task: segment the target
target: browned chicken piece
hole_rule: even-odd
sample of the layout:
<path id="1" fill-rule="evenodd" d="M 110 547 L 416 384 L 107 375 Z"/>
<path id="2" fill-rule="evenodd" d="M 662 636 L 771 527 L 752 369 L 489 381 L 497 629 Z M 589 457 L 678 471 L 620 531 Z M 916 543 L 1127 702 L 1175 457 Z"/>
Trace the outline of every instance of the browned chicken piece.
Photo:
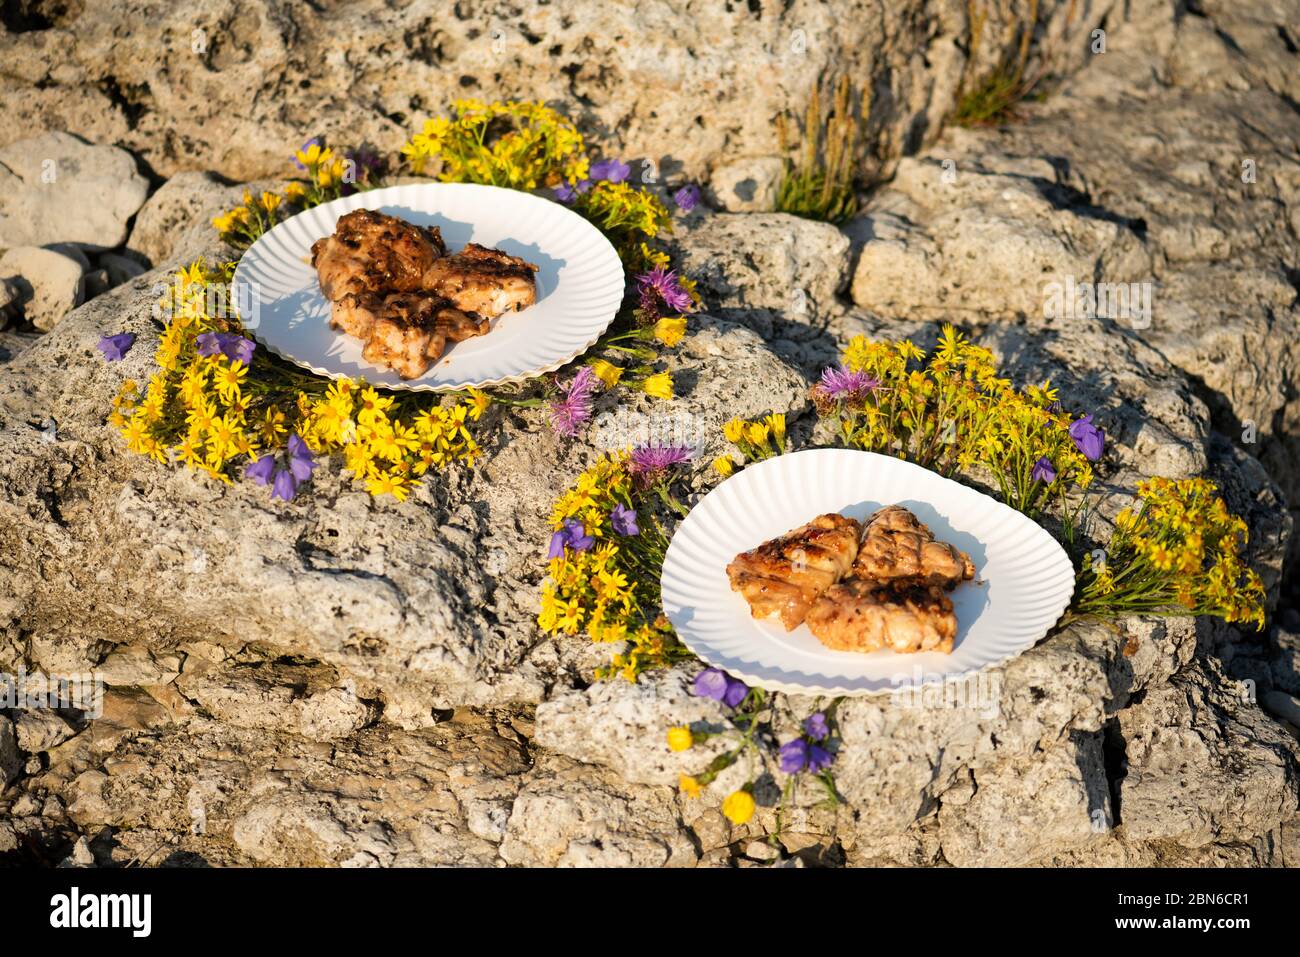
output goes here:
<path id="1" fill-rule="evenodd" d="M 380 293 L 364 291 L 351 292 L 332 302 L 330 323 L 332 327 L 363 340 L 369 339 L 374 324 L 382 310 L 385 297 Z"/>
<path id="2" fill-rule="evenodd" d="M 424 275 L 424 287 L 443 296 L 459 309 L 494 319 L 508 311 L 522 309 L 536 302 L 535 265 L 497 250 L 470 243 L 457 254 L 435 260 Z"/>
<path id="3" fill-rule="evenodd" d="M 821 643 L 832 650 L 870 652 L 885 649 L 900 653 L 931 651 L 951 653 L 957 631 L 957 622 L 952 603 L 941 587 L 933 585 L 885 585 L 858 578 L 849 578 L 829 588 L 813 605 L 805 618 L 809 629 Z"/>
<path id="4" fill-rule="evenodd" d="M 371 329 L 362 354 L 367 361 L 392 368 L 404 379 L 417 378 L 440 358 L 448 342 L 455 342 L 487 332 L 486 319 L 466 314 L 435 294 L 423 292 L 409 292 L 390 295 L 385 298 Z"/>
<path id="5" fill-rule="evenodd" d="M 333 234 L 312 244 L 312 264 L 317 270 L 322 292 L 331 303 L 330 325 L 364 341 L 362 355 L 367 361 L 392 368 L 405 380 L 421 376 L 440 357 L 448 344 L 487 333 L 490 320 L 511 308 L 517 309 L 535 302 L 534 265 L 496 250 L 472 244 L 450 258 L 437 227 L 421 227 L 376 211 L 361 209 L 340 216 Z"/>
<path id="6" fill-rule="evenodd" d="M 754 618 L 779 617 L 787 632 L 798 626 L 820 595 L 849 571 L 857 552 L 861 526 L 855 520 L 833 513 L 821 515 L 804 525 L 737 556 L 726 568 L 732 588 L 747 600 Z"/>
<path id="7" fill-rule="evenodd" d="M 974 577 L 975 569 L 969 556 L 952 546 L 935 540 L 929 528 L 922 523 L 906 508 L 895 505 L 880 509 L 866 524 L 853 569 L 854 577 L 880 582 L 907 582 L 951 588 Z"/>
<path id="8" fill-rule="evenodd" d="M 312 245 L 312 265 L 317 270 L 323 295 L 333 303 L 350 294 L 410 291 L 421 288 L 423 277 L 435 260 L 447 255 L 438 227 L 420 227 L 374 210 L 358 209 L 341 216 L 332 235 L 319 240 Z"/>
<path id="9" fill-rule="evenodd" d="M 320 286 L 325 298 L 335 303 L 347 295 L 372 291 L 369 281 L 369 260 L 360 250 L 343 244 L 334 236 L 329 236 L 316 241 L 312 246 L 312 265 L 317 271 Z"/>

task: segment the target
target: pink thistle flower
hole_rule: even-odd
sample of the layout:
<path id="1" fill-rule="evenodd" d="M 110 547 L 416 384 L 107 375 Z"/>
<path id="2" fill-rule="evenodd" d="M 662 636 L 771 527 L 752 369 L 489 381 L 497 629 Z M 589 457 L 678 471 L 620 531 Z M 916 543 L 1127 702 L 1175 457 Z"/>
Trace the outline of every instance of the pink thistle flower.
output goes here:
<path id="1" fill-rule="evenodd" d="M 636 278 L 640 292 L 640 305 L 642 309 L 655 315 L 660 315 L 660 304 L 666 307 L 665 314 L 679 314 L 689 311 L 693 305 L 690 295 L 681 285 L 675 272 L 659 265 Z"/>
<path id="2" fill-rule="evenodd" d="M 864 393 L 876 391 L 880 384 L 879 380 L 862 371 L 852 371 L 843 366 L 826 368 L 822 374 L 820 383 L 829 398 L 838 399 L 857 397 Z"/>
<path id="3" fill-rule="evenodd" d="M 630 455 L 630 473 L 644 486 L 650 486 L 660 479 L 672 466 L 688 461 L 692 457 L 693 451 L 686 446 L 652 445 L 642 445 L 633 449 Z"/>
<path id="4" fill-rule="evenodd" d="M 592 400 L 600 381 L 590 367 L 582 366 L 566 388 L 564 396 L 550 403 L 551 426 L 556 433 L 562 436 L 571 438 L 577 436 L 583 425 L 590 420 L 592 413 Z"/>
<path id="5" fill-rule="evenodd" d="M 880 381 L 866 372 L 852 370 L 842 366 L 825 368 L 819 381 L 813 385 L 810 391 L 810 397 L 821 415 L 829 414 L 841 402 L 856 404 L 861 403 L 881 385 Z"/>

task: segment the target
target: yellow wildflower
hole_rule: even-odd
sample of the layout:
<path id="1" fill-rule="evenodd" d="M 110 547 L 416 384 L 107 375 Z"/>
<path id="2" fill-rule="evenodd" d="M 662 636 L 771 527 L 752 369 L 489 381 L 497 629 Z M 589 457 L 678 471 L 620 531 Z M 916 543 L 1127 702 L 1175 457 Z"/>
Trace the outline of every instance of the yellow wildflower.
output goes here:
<path id="1" fill-rule="evenodd" d="M 673 398 L 673 383 L 670 373 L 664 372 L 649 376 L 642 382 L 642 387 L 647 395 L 664 400 L 669 400 Z"/>
<path id="2" fill-rule="evenodd" d="M 208 447 L 211 455 L 229 458 L 234 452 L 233 441 L 237 430 L 221 415 L 213 418 L 208 428 Z"/>
<path id="3" fill-rule="evenodd" d="M 477 421 L 491 404 L 491 397 L 486 393 L 472 387 L 468 389 L 470 407 L 468 413 L 470 420 Z"/>
<path id="4" fill-rule="evenodd" d="M 308 144 L 306 149 L 296 151 L 295 155 L 298 162 L 304 167 L 310 167 L 324 161 L 330 152 L 327 148 L 323 150 L 320 143 L 313 141 Z"/>
<path id="5" fill-rule="evenodd" d="M 210 426 L 217 413 L 214 405 L 205 399 L 201 399 L 193 404 L 186 416 L 186 421 L 192 433 L 205 432 Z"/>
<path id="6" fill-rule="evenodd" d="M 376 473 L 373 463 L 373 455 L 367 446 L 361 443 L 351 443 L 344 447 L 344 459 L 345 467 L 354 473 L 355 478 L 368 478 Z"/>
<path id="7" fill-rule="evenodd" d="M 264 443 L 269 446 L 277 445 L 279 440 L 287 434 L 287 429 L 285 425 L 285 414 L 277 408 L 267 407 L 259 427 L 259 435 Z"/>
<path id="8" fill-rule="evenodd" d="M 128 447 L 135 451 L 146 434 L 147 430 L 145 422 L 140 418 L 133 415 L 122 429 L 124 437 L 127 441 Z"/>
<path id="9" fill-rule="evenodd" d="M 675 347 L 685 335 L 686 321 L 685 317 L 678 317 L 661 318 L 654 326 L 654 337 L 668 347 Z"/>
<path id="10" fill-rule="evenodd" d="M 145 435 L 141 441 L 139 451 L 143 454 L 159 462 L 165 464 L 168 460 L 166 447 L 154 436 L 150 435 Z"/>
<path id="11" fill-rule="evenodd" d="M 182 289 L 197 285 L 201 286 L 207 282 L 204 274 L 201 261 L 195 261 L 187 267 L 183 267 L 174 274 Z M 235 211 L 242 213 L 243 218 L 247 219 L 247 209 L 241 207 Z"/>
<path id="12" fill-rule="evenodd" d="M 226 413 L 227 418 L 234 423 L 242 426 L 246 424 L 247 418 L 247 414 L 251 401 L 249 397 L 242 395 L 237 395 L 228 402 Z"/>
<path id="13" fill-rule="evenodd" d="M 367 489 L 373 497 L 385 494 L 391 494 L 400 502 L 406 499 L 408 492 L 408 484 L 406 479 L 393 475 L 388 472 L 381 471 L 367 481 Z"/>
<path id="14" fill-rule="evenodd" d="M 257 451 L 257 445 L 253 438 L 241 429 L 236 429 L 234 432 L 229 444 L 232 451 L 233 455 L 251 455 Z"/>
<path id="15" fill-rule="evenodd" d="M 593 372 L 604 384 L 608 388 L 614 386 L 622 376 L 624 369 L 602 359 L 596 359 L 588 363 Z"/>
<path id="16" fill-rule="evenodd" d="M 774 437 L 776 445 L 779 449 L 784 448 L 784 443 L 786 431 L 786 422 L 784 413 L 775 413 L 768 416 L 765 421 L 770 428 Z"/>
<path id="17" fill-rule="evenodd" d="M 234 360 L 227 365 L 218 368 L 214 375 L 214 383 L 221 397 L 228 402 L 232 401 L 239 395 L 241 386 L 248 373 L 248 367 L 238 360 Z"/>
<path id="18" fill-rule="evenodd" d="M 690 749 L 693 745 L 693 737 L 689 728 L 682 726 L 677 726 L 669 729 L 667 735 L 667 742 L 670 749 L 675 752 L 684 751 Z"/>
<path id="19" fill-rule="evenodd" d="M 750 792 L 742 789 L 734 792 L 724 799 L 721 809 L 725 817 L 735 825 L 743 825 L 751 819 L 756 809 L 754 798 Z"/>
<path id="20" fill-rule="evenodd" d="M 1162 571 L 1167 571 L 1172 570 L 1174 562 L 1173 554 L 1169 549 L 1162 545 L 1157 544 L 1152 546 L 1149 553 L 1152 564 L 1158 569 Z"/>
<path id="21" fill-rule="evenodd" d="M 360 397 L 361 407 L 357 414 L 357 419 L 360 424 L 371 425 L 378 421 L 386 421 L 386 410 L 392 407 L 395 400 L 393 396 L 382 396 L 372 387 L 368 387 L 362 391 Z"/>
<path id="22" fill-rule="evenodd" d="M 220 234 L 227 234 L 248 222 L 249 214 L 247 207 L 241 206 L 213 218 L 212 224 Z"/>
<path id="23" fill-rule="evenodd" d="M 203 460 L 199 443 L 193 436 L 186 436 L 176 447 L 178 459 L 181 463 L 191 467 L 201 467 Z"/>

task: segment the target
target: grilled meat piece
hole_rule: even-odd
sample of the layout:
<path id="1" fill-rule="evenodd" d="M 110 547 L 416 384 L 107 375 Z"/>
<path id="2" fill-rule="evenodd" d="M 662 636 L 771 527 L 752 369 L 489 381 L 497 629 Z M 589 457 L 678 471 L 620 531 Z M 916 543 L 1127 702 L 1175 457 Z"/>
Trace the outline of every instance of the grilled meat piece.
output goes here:
<path id="1" fill-rule="evenodd" d="M 375 322 L 382 310 L 385 297 L 379 293 L 363 291 L 348 293 L 332 302 L 330 324 L 333 328 L 339 329 L 350 335 L 365 340 L 369 338 Z"/>
<path id="2" fill-rule="evenodd" d="M 442 356 L 447 344 L 482 334 L 487 331 L 488 322 L 480 317 L 468 315 L 435 294 L 424 292 L 408 292 L 389 295 L 385 298 L 369 332 L 362 354 L 367 361 L 392 368 L 404 379 L 417 378 Z"/>
<path id="3" fill-rule="evenodd" d="M 446 248 L 437 227 L 419 227 L 400 219 L 372 210 L 358 209 L 341 216 L 332 235 L 319 240 L 312 245 L 312 264 L 317 270 L 323 295 L 334 303 L 349 294 L 412 291 L 420 288 L 425 274 L 436 259 L 446 256 Z"/>
<path id="4" fill-rule="evenodd" d="M 359 249 L 343 244 L 334 236 L 329 236 L 316 241 L 311 247 L 313 268 L 317 270 L 320 287 L 327 300 L 336 302 L 348 295 L 374 291 L 369 259 Z"/>
<path id="5" fill-rule="evenodd" d="M 732 588 L 746 599 L 755 618 L 778 616 L 787 631 L 798 626 L 820 595 L 849 571 L 858 549 L 860 526 L 855 520 L 833 513 L 819 516 L 808 523 L 739 555 L 728 565 L 727 572 Z"/>
<path id="6" fill-rule="evenodd" d="M 957 622 L 952 603 L 941 586 L 920 584 L 886 585 L 859 578 L 850 578 L 832 586 L 819 597 L 807 614 L 806 623 L 815 637 L 828 648 L 842 651 L 869 652 L 886 649 L 901 653 L 924 651 L 951 652 L 957 631 Z"/>
<path id="7" fill-rule="evenodd" d="M 916 583 L 951 588 L 974 577 L 974 566 L 969 556 L 952 546 L 935 540 L 929 528 L 919 521 L 914 514 L 901 506 L 895 505 L 880 509 L 866 524 L 853 569 L 854 577 L 880 582 Z"/>
<path id="8" fill-rule="evenodd" d="M 347 213 L 337 221 L 335 232 L 312 245 L 312 265 L 317 270 L 322 292 L 331 303 L 330 325 L 364 341 L 363 359 L 396 370 L 404 379 L 417 378 L 439 359 L 448 344 L 487 333 L 491 319 L 512 308 L 517 309 L 535 302 L 534 265 L 496 250 L 472 244 L 450 258 L 437 227 L 420 227 L 377 211 L 362 209 Z"/>
<path id="9" fill-rule="evenodd" d="M 471 243 L 454 255 L 435 260 L 425 272 L 423 280 L 424 288 L 442 295 L 463 311 L 477 313 L 493 320 L 508 311 L 519 310 L 536 302 L 535 265 L 497 250 Z"/>

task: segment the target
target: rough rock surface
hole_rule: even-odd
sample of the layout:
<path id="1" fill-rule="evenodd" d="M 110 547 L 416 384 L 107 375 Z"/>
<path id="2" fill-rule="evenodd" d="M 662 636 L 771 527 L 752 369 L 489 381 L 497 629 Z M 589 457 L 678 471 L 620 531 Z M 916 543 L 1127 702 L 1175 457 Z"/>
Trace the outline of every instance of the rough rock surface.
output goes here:
<path id="1" fill-rule="evenodd" d="M 1163 687 L 1151 689 L 1142 701 L 1121 713 L 1111 731 L 1123 749 L 1124 763 L 1115 793 L 1126 836 L 1139 841 L 1163 840 L 1193 849 L 1209 844 L 1248 841 L 1260 833 L 1260 822 L 1287 822 L 1297 810 L 1296 741 L 1256 703 L 1231 694 L 1225 685 L 1213 682 L 1204 668 L 1190 668 Z"/>
<path id="2" fill-rule="evenodd" d="M 13 722 L 7 717 L 0 720 L 0 780 L 7 786 L 20 774 L 23 764 L 21 752 L 18 745 L 16 732 Z"/>
<path id="3" fill-rule="evenodd" d="M 6 363 L 24 350 L 39 338 L 39 334 L 12 330 L 0 332 L 0 364 Z"/>
<path id="4" fill-rule="evenodd" d="M 591 680 L 608 651 L 576 638 L 544 638 L 533 624 L 550 499 L 602 450 L 667 432 L 714 455 L 723 419 L 788 409 L 795 440 L 817 437 L 803 397 L 808 383 L 853 334 L 934 341 L 937 319 L 954 319 L 997 353 L 1014 381 L 1052 379 L 1072 407 L 1093 410 L 1110 437 L 1103 498 L 1088 533 L 1100 541 L 1140 477 L 1210 474 L 1250 527 L 1250 556 L 1277 601 L 1292 531 L 1294 280 L 1299 222 L 1295 71 L 1276 10 L 1200 3 L 1194 16 L 1145 0 L 1108 22 L 1108 50 L 1005 128 L 948 132 L 867 198 L 861 218 L 843 230 L 771 212 L 696 212 L 678 219 L 674 242 L 708 304 L 675 358 L 678 402 L 600 405 L 592 432 L 561 449 L 535 410 L 492 409 L 493 440 L 476 474 L 455 469 L 431 478 L 403 504 L 369 499 L 326 466 L 296 503 L 278 506 L 247 482 L 228 488 L 127 455 L 101 418 L 122 379 L 147 377 L 158 330 L 150 309 L 167 267 L 220 253 L 206 220 L 241 192 L 207 175 L 179 174 L 140 211 L 129 247 L 159 267 L 84 305 L 43 338 L 0 339 L 0 670 L 96 671 L 107 686 L 101 714 L 0 714 L 1 850 L 44 845 L 77 864 L 587 865 L 716 866 L 877 864 L 1255 866 L 1300 863 L 1300 740 L 1276 714 L 1300 692 L 1300 614 L 1283 603 L 1261 636 L 1202 619 L 1127 619 L 1114 629 L 1078 622 L 964 688 L 962 699 L 852 698 L 839 704 L 835 803 L 806 781 L 780 815 L 780 771 L 734 766 L 694 801 L 677 792 L 678 774 L 699 771 L 724 744 L 716 738 L 681 754 L 666 748 L 667 726 L 721 727 L 722 708 L 690 694 L 695 662 L 629 682 Z M 164 72 L 149 86 L 121 86 L 135 120 L 115 133 L 170 173 L 184 147 L 228 174 L 263 173 L 297 123 L 292 102 L 246 154 L 222 154 L 223 137 L 186 147 L 178 118 L 196 97 Z M 258 88 L 291 53 L 311 47 L 322 13 L 234 3 L 209 13 L 208 96 L 230 81 Z M 89 110 L 98 93 L 83 77 L 130 74 L 117 53 L 91 61 L 97 13 L 60 16 L 0 39 L 19 65 L 0 84 L 0 103 L 55 39 L 74 51 L 32 101 L 40 116 Z M 960 65 L 949 4 L 939 4 L 926 33 L 931 65 L 901 67 L 889 84 L 919 84 L 880 111 L 876 160 L 917 148 L 936 131 L 897 125 L 920 102 L 949 102 Z M 1045 282 L 1153 282 L 1151 324 L 1114 316 L 1045 316 Z M 681 119 L 649 115 L 581 66 L 570 78 L 575 95 L 591 95 L 591 122 L 610 122 L 635 150 Z M 418 112 L 401 88 L 421 67 L 384 79 L 383 61 L 344 82 L 328 62 L 315 90 L 381 90 L 366 101 Z M 706 169 L 726 146 L 764 156 L 746 105 L 723 137 L 709 113 L 685 169 Z M 724 22 L 719 42 L 751 44 L 825 7 L 796 2 L 782 15 L 766 5 L 744 40 Z M 755 819 L 735 828 L 719 812 L 720 799 L 751 772 L 759 777 Z M 332 13 L 358 51 L 413 11 L 387 11 L 361 30 L 351 9 Z M 453 75 L 472 53 L 455 22 L 426 55 Z M 774 742 L 825 701 L 777 694 Z M 92 347 L 104 331 L 135 331 L 138 343 L 122 363 L 105 364 Z M 130 42 L 189 41 L 192 24 L 161 17 Z M 591 33 L 590 59 L 608 49 L 594 24 L 539 31 Z M 505 55 L 531 64 L 535 45 L 508 36 Z M 1241 184 L 1238 154 L 1258 160 L 1256 182 Z M 905 36 L 863 47 L 894 57 Z M 1210 129 L 1223 141 L 1218 152 L 1197 148 Z M 699 94 L 688 74 L 680 102 Z"/>
<path id="5" fill-rule="evenodd" d="M 209 172 L 181 172 L 168 180 L 148 198 L 136 217 L 127 245 L 128 250 L 139 255 L 152 264 L 159 265 L 169 260 L 177 240 L 177 232 L 185 230 L 197 223 L 205 223 L 229 206 L 230 190 Z"/>
<path id="6" fill-rule="evenodd" d="M 809 321 L 831 309 L 848 276 L 850 241 L 833 226 L 783 213 L 695 216 L 679 241 L 682 251 L 681 268 L 699 282 L 701 294 L 720 315 L 735 317 L 752 324 L 767 338 L 771 326 L 762 326 L 760 316 L 776 312 L 793 321 Z"/>
<path id="7" fill-rule="evenodd" d="M 11 306 L 15 306 L 21 300 L 21 293 L 16 283 L 10 278 L 0 278 L 0 328 L 3 328 Z"/>
<path id="8" fill-rule="evenodd" d="M 882 0 L 757 2 L 718 8 L 667 3 L 576 3 L 505 8 L 487 0 L 467 0 L 447 9 L 369 1 L 319 9 L 283 0 L 220 0 L 196 10 L 132 0 L 68 5 L 33 0 L 1 36 L 0 112 L 13 119 L 0 136 L 10 140 L 31 129 L 72 129 L 138 152 L 161 176 L 199 167 L 242 180 L 284 173 L 289 150 L 312 133 L 395 151 L 420 121 L 458 96 L 556 101 L 573 106 L 588 131 L 665 174 L 704 178 L 715 164 L 740 156 L 772 155 L 777 147 L 773 120 L 782 110 L 802 115 L 812 84 L 825 73 L 847 72 L 872 90 L 877 163 L 886 163 L 933 135 L 953 104 L 966 61 L 967 5 L 961 0 L 886 2 Z M 1106 0 L 1042 0 L 1039 17 L 1051 65 L 1064 70 L 1080 61 L 1089 31 L 1119 6 Z M 989 19 L 973 70 L 986 69 L 1016 47 L 1017 37 L 1000 4 Z"/>
<path id="9" fill-rule="evenodd" d="M 780 156 L 763 156 L 730 161 L 715 168 L 710 179 L 712 197 L 718 206 L 729 212 L 769 212 L 775 208 L 780 180 L 783 172 L 784 162 Z"/>
<path id="10" fill-rule="evenodd" d="M 125 242 L 128 222 L 148 196 L 148 180 L 138 172 L 132 154 L 113 146 L 95 145 L 67 133 L 51 132 L 0 147 L 0 247 L 41 246 L 58 242 L 73 242 L 93 248 L 111 248 Z M 22 129 L 22 123 L 5 124 L 16 133 Z"/>
<path id="11" fill-rule="evenodd" d="M 0 273 L 18 294 L 11 304 L 38 330 L 49 331 L 82 301 L 85 295 L 84 271 L 89 261 L 74 247 L 48 248 L 17 246 L 0 255 Z"/>

